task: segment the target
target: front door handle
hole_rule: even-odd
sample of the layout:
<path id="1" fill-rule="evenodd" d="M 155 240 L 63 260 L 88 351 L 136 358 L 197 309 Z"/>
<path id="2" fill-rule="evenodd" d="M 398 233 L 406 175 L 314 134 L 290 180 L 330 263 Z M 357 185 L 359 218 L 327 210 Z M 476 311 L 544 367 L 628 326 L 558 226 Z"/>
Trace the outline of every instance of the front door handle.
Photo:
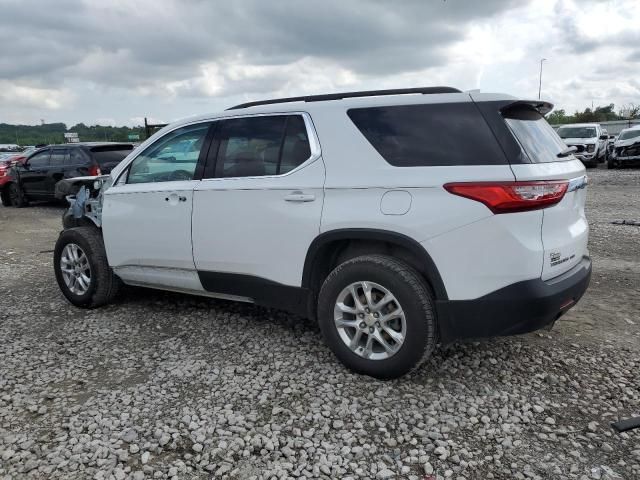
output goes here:
<path id="1" fill-rule="evenodd" d="M 188 197 L 184 196 L 179 196 L 174 193 L 170 194 L 164 198 L 165 201 L 170 203 L 171 205 L 175 205 L 179 202 L 186 202 Z"/>
<path id="2" fill-rule="evenodd" d="M 315 195 L 311 194 L 306 194 L 300 191 L 294 191 L 284 197 L 285 201 L 290 202 L 311 202 L 315 200 Z"/>

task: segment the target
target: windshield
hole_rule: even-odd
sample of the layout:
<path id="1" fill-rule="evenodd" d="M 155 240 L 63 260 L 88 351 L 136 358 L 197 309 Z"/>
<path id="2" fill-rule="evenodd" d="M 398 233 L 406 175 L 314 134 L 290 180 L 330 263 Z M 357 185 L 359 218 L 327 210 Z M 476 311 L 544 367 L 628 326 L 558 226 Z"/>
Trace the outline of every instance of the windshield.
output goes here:
<path id="1" fill-rule="evenodd" d="M 596 137 L 596 129 L 593 127 L 562 127 L 558 129 L 558 135 L 562 138 L 591 138 Z"/>
<path id="2" fill-rule="evenodd" d="M 640 129 L 635 129 L 633 130 L 628 130 L 624 131 L 619 135 L 618 140 L 626 140 L 638 137 L 640 137 Z"/>
<path id="3" fill-rule="evenodd" d="M 521 108 L 504 113 L 505 120 L 532 163 L 542 163 L 567 160 L 573 158 L 572 156 L 558 157 L 559 153 L 566 151 L 567 147 L 554 130 L 544 118 L 541 114 L 534 110 Z"/>

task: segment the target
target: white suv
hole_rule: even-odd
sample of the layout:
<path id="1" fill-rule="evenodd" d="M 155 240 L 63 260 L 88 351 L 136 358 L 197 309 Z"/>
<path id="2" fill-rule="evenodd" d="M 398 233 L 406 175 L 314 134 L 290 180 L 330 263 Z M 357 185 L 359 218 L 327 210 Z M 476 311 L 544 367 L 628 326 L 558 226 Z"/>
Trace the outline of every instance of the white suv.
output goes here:
<path id="1" fill-rule="evenodd" d="M 558 128 L 557 133 L 569 147 L 575 147 L 575 156 L 583 162 L 588 167 L 597 167 L 598 163 L 606 160 L 607 156 L 607 145 L 609 140 L 607 132 L 597 123 L 586 123 L 582 124 L 574 124 L 564 125 Z"/>
<path id="2" fill-rule="evenodd" d="M 589 284 L 591 265 L 587 250 L 588 225 L 584 214 L 586 172 L 542 116 L 553 107 L 542 101 L 521 101 L 505 95 L 466 93 L 447 87 L 437 87 L 290 98 L 244 104 L 222 112 L 177 122 L 156 133 L 91 188 L 82 188 L 67 214 L 54 253 L 55 274 L 64 296 L 76 306 L 95 307 L 111 301 L 120 283 L 249 302 L 283 309 L 318 320 L 326 342 L 343 363 L 355 371 L 381 378 L 398 377 L 424 362 L 438 342 L 527 332 L 550 325 L 577 302 Z M 189 144 L 188 153 L 172 156 L 173 146 Z"/>

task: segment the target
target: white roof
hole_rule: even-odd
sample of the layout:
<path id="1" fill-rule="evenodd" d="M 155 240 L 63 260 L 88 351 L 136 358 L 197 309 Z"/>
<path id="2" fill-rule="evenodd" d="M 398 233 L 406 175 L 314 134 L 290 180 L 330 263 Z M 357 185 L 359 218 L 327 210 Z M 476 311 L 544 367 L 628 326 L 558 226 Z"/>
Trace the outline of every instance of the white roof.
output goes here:
<path id="1" fill-rule="evenodd" d="M 253 114 L 268 114 L 294 112 L 307 112 L 313 116 L 314 112 L 325 112 L 330 109 L 340 109 L 345 110 L 349 108 L 430 103 L 479 102 L 509 100 L 514 101 L 519 99 L 508 95 L 496 93 L 458 92 L 454 93 L 414 94 L 385 95 L 362 97 L 348 97 L 336 100 L 303 101 L 276 103 L 222 111 L 189 117 L 172 122 L 155 133 L 134 151 L 135 155 L 168 131 L 173 130 L 181 126 L 208 120 Z M 110 173 L 116 176 L 127 162 L 123 161 Z"/>

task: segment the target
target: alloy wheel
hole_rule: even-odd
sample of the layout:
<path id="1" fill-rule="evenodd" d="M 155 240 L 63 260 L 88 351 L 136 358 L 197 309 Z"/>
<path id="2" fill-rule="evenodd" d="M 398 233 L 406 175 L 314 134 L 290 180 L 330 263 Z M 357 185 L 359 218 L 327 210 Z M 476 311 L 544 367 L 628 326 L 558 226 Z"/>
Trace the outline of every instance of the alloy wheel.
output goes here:
<path id="1" fill-rule="evenodd" d="M 404 311 L 395 296 L 385 287 L 376 283 L 368 281 L 359 281 L 349 285 L 341 291 L 337 298 L 334 309 L 334 322 L 340 337 L 353 353 L 370 360 L 383 360 L 391 357 L 399 351 L 406 337 L 406 320 Z"/>
<path id="2" fill-rule="evenodd" d="M 77 295 L 84 295 L 89 289 L 91 282 L 91 269 L 88 258 L 83 250 L 77 244 L 69 243 L 64 248 L 61 254 L 60 263 L 60 267 L 63 279 L 68 289 L 73 293 Z"/>

